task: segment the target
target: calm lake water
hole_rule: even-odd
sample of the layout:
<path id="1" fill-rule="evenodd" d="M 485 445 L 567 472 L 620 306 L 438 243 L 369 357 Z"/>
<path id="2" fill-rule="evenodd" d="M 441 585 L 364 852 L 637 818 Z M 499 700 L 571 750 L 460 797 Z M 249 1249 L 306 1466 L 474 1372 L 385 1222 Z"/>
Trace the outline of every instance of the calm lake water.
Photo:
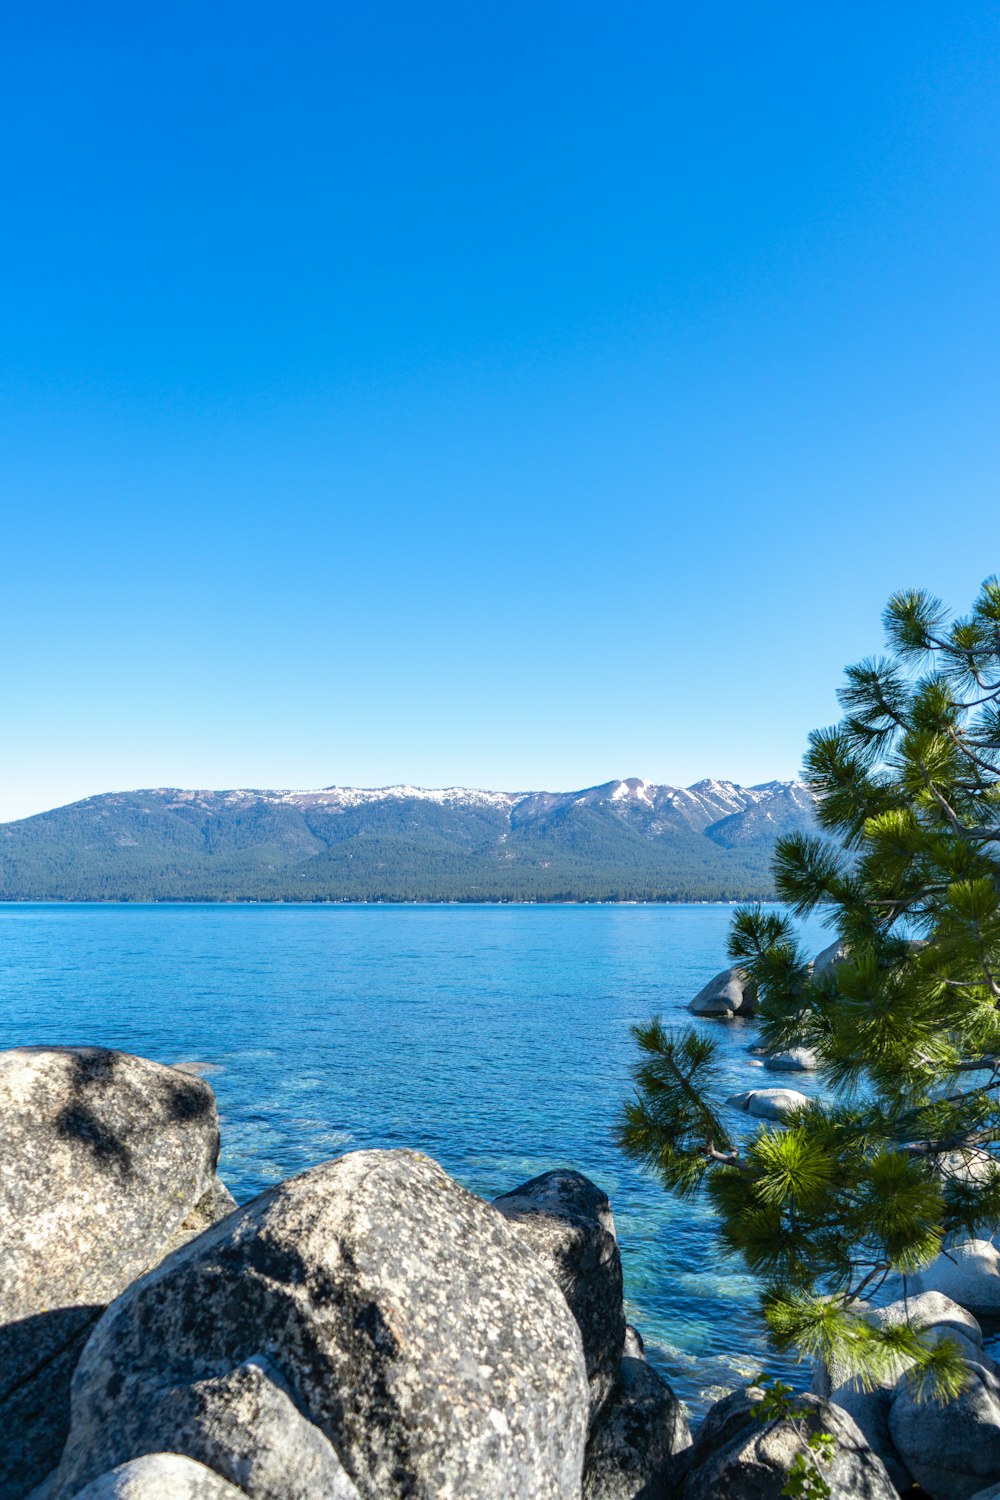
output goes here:
<path id="1" fill-rule="evenodd" d="M 427 1152 L 470 1189 L 490 1198 L 553 1166 L 574 1166 L 594 1179 L 611 1197 L 622 1251 L 629 1316 L 646 1338 L 648 1351 L 695 1414 L 748 1373 L 784 1368 L 766 1349 L 754 1310 L 754 1282 L 720 1253 L 707 1206 L 674 1201 L 624 1159 L 612 1141 L 613 1125 L 630 1090 L 631 1024 L 659 1011 L 667 1020 L 690 1021 L 685 1004 L 724 965 L 729 906 L 109 906 L 0 904 L 0 1045 L 71 1043 L 112 1046 L 166 1063 L 208 1062 L 222 1117 L 221 1175 L 241 1203 L 275 1181 L 351 1149 L 408 1145 Z M 785 1082 L 812 1093 L 814 1079 L 767 1074 L 750 1064 L 753 1023 L 698 1022 L 723 1044 L 726 1093 Z M 829 940 L 817 922 L 805 927 L 815 950 Z"/>

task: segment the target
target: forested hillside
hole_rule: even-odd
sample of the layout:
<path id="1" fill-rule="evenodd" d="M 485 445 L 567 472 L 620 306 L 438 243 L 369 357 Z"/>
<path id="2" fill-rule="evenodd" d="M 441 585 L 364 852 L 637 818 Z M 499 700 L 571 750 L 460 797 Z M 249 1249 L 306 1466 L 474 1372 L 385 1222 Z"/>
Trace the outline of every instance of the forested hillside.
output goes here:
<path id="1" fill-rule="evenodd" d="M 409 787 L 363 790 L 337 787 L 315 792 L 151 790 L 103 795 L 0 827 L 0 899 L 128 900 L 469 901 L 739 900 L 772 895 L 769 860 L 779 834 L 812 825 L 812 799 L 797 782 L 774 782 L 751 788 L 710 780 L 682 789 L 631 779 L 576 792 L 511 794 L 460 789 L 432 791 Z"/>

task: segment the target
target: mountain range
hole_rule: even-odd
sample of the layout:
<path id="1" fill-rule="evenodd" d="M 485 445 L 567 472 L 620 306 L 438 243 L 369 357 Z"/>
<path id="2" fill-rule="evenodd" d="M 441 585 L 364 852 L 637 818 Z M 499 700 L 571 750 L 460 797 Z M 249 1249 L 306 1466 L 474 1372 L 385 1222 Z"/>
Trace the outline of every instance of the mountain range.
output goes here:
<path id="1" fill-rule="evenodd" d="M 775 781 L 749 787 L 708 779 L 683 789 L 630 778 L 576 791 L 511 793 L 459 788 L 429 790 L 404 785 L 375 789 L 333 787 L 312 791 L 197 791 L 162 788 L 100 795 L 0 827 L 0 900 L 580 901 L 743 900 L 773 895 L 769 865 L 775 841 L 783 833 L 813 828 L 814 802 L 808 789 L 797 781 Z"/>

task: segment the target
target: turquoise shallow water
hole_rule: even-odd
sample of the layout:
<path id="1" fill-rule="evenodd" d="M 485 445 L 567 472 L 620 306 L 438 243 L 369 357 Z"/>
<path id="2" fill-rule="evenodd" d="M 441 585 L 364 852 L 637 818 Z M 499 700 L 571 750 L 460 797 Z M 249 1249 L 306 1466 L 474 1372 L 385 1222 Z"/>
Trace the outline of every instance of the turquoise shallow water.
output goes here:
<path id="1" fill-rule="evenodd" d="M 656 1013 L 688 1022 L 687 1000 L 724 965 L 730 906 L 156 906 L 0 905 L 0 1046 L 48 1042 L 105 1044 L 166 1062 L 208 1062 L 222 1117 L 222 1176 L 241 1202 L 279 1179 L 351 1148 L 407 1144 L 428 1152 L 470 1189 L 491 1197 L 554 1165 L 572 1165 L 606 1189 L 615 1210 L 631 1320 L 641 1329 L 653 1357 L 695 1414 L 746 1373 L 783 1367 L 766 1350 L 754 1309 L 753 1281 L 720 1255 L 707 1207 L 673 1201 L 625 1160 L 612 1141 L 613 1124 L 630 1089 L 631 1023 Z M 750 1065 L 753 1023 L 699 1023 L 723 1042 L 726 1092 L 784 1082 L 811 1093 L 814 1079 L 766 1074 Z M 828 939 L 814 922 L 808 938 L 817 950 Z"/>

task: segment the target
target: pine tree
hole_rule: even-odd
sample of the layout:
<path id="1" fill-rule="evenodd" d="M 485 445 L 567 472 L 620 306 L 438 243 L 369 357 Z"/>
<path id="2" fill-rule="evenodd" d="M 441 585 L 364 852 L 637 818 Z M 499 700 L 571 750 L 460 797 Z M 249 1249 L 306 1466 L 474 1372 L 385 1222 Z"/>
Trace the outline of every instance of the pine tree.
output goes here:
<path id="1" fill-rule="evenodd" d="M 951 621 L 938 601 L 917 590 L 893 596 L 884 615 L 889 654 L 847 669 L 840 724 L 811 734 L 804 775 L 816 794 L 820 837 L 787 836 L 776 846 L 775 886 L 790 915 L 750 906 L 735 913 L 728 953 L 758 984 L 762 1040 L 772 1050 L 804 1044 L 817 1053 L 825 1099 L 799 1108 L 784 1124 L 737 1136 L 719 1111 L 713 1041 L 692 1029 L 669 1031 L 658 1018 L 633 1029 L 642 1055 L 619 1133 L 623 1148 L 680 1196 L 705 1189 L 719 1212 L 721 1240 L 761 1279 L 763 1312 L 775 1347 L 834 1364 L 867 1385 L 905 1369 L 917 1392 L 945 1399 L 962 1388 L 962 1368 L 955 1344 L 926 1339 L 912 1322 L 879 1330 L 862 1317 L 864 1304 L 895 1274 L 905 1277 L 927 1266 L 945 1247 L 1000 1226 L 1000 580 L 990 578 L 966 618 Z M 795 938 L 794 916 L 824 912 L 836 927 L 844 958 L 815 972 Z"/>

